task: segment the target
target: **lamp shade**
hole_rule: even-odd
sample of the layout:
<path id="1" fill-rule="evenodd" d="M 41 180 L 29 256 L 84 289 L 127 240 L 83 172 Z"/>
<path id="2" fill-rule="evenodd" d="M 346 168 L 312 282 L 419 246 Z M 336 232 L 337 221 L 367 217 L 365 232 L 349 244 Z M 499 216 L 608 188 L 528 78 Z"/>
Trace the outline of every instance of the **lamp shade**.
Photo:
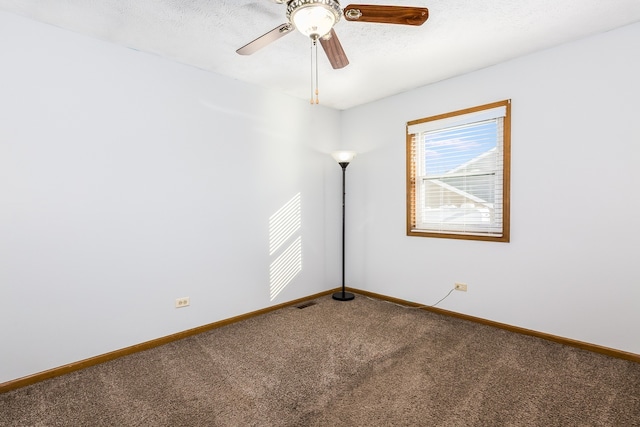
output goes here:
<path id="1" fill-rule="evenodd" d="M 350 163 L 356 155 L 356 151 L 336 151 L 331 154 L 334 159 L 339 163 Z"/>

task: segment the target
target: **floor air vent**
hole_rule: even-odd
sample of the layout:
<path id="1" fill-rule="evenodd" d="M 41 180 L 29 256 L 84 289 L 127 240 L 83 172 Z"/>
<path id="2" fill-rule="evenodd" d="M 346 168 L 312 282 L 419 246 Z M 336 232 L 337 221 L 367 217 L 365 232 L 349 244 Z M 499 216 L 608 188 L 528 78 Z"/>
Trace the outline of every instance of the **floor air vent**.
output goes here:
<path id="1" fill-rule="evenodd" d="M 295 307 L 299 309 L 302 309 L 318 304 L 314 301 L 309 301 L 296 306 Z"/>

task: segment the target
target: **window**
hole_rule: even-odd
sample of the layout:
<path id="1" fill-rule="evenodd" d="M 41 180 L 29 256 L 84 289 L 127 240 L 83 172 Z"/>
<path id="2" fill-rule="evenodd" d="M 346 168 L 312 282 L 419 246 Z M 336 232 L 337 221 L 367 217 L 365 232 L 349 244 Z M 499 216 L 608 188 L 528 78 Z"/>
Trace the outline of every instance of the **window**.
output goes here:
<path id="1" fill-rule="evenodd" d="M 407 234 L 411 236 L 435 237 L 509 242 L 510 126 L 510 100 L 494 103 L 413 121 L 407 123 Z"/>

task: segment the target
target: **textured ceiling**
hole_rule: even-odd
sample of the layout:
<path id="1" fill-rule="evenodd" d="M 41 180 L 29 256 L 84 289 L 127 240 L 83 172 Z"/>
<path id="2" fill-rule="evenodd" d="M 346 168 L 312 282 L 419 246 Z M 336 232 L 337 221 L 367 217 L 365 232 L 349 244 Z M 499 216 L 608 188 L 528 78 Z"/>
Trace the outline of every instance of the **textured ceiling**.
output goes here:
<path id="1" fill-rule="evenodd" d="M 343 19 L 334 28 L 351 63 L 342 70 L 333 70 L 323 52 L 319 50 L 320 103 L 333 108 L 345 109 L 417 87 L 475 70 L 542 49 L 640 21 L 640 0 L 400 0 L 367 0 L 367 4 L 405 5 L 427 7 L 431 13 L 428 21 L 420 27 L 349 22 Z M 249 57 L 235 54 L 236 49 L 285 22 L 286 5 L 264 0 L 0 0 L 0 9 L 138 50 L 155 54 L 240 80 L 275 89 L 301 99 L 309 99 L 310 83 L 310 41 L 297 32 L 292 32 Z M 341 1 L 343 8 L 351 3 Z"/>

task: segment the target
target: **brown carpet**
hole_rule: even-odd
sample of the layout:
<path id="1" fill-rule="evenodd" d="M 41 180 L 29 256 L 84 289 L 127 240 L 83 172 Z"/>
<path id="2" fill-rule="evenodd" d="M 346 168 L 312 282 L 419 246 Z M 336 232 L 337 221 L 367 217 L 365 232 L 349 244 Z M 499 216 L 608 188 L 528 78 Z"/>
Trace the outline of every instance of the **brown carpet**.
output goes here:
<path id="1" fill-rule="evenodd" d="M 429 312 L 407 308 L 357 295 L 353 302 L 337 302 L 329 296 L 316 299 L 316 304 L 303 309 L 289 307 L 140 353 L 0 395 L 0 426 L 640 426 L 640 364 L 618 359 Z"/>

